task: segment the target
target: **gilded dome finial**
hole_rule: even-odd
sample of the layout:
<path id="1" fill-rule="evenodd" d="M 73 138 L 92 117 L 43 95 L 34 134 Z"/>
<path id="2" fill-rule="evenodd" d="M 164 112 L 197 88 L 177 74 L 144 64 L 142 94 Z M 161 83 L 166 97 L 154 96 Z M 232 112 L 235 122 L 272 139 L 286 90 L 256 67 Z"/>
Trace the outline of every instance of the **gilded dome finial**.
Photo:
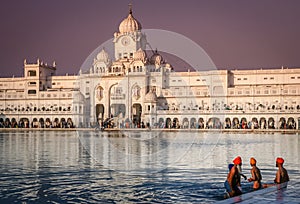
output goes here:
<path id="1" fill-rule="evenodd" d="M 132 4 L 130 3 L 128 4 L 129 8 L 129 14 L 132 14 Z"/>

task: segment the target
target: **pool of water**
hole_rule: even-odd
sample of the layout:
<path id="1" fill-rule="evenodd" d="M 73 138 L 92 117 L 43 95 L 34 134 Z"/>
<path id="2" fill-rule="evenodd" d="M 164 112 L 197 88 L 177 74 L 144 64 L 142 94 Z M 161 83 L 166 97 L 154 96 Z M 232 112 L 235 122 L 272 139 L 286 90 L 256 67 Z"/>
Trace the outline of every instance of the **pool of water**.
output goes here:
<path id="1" fill-rule="evenodd" d="M 300 197 L 297 193 L 300 189 L 300 167 L 299 163 L 300 151 L 300 145 L 299 136 L 295 134 L 267 134 L 203 132 L 128 132 L 112 133 L 92 131 L 31 131 L 21 132 L 0 132 L 0 203 L 22 202 L 27 203 L 155 203 L 212 203 L 223 199 L 224 188 L 223 183 L 228 173 L 227 166 L 235 156 L 240 155 L 243 159 L 243 173 L 250 177 L 249 158 L 253 156 L 257 159 L 257 165 L 261 170 L 263 178 L 263 183 L 272 183 L 276 172 L 275 161 L 276 157 L 281 156 L 285 159 L 285 166 L 290 176 L 291 181 L 285 196 L 296 200 Z M 243 180 L 242 185 L 246 192 L 252 185 Z"/>

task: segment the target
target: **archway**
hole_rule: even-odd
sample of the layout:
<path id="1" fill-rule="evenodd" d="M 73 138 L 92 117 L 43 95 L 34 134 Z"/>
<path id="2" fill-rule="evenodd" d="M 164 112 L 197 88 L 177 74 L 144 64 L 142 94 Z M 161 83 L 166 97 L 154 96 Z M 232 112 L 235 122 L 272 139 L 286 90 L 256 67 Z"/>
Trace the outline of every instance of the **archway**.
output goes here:
<path id="1" fill-rule="evenodd" d="M 104 105 L 102 104 L 97 104 L 96 107 L 96 122 L 97 120 L 98 124 L 102 124 L 102 123 L 104 120 Z"/>
<path id="2" fill-rule="evenodd" d="M 279 129 L 286 129 L 286 122 L 285 118 L 281 117 L 279 121 Z"/>
<path id="3" fill-rule="evenodd" d="M 73 122 L 71 118 L 68 118 L 67 121 L 67 127 L 69 128 L 73 128 Z"/>
<path id="4" fill-rule="evenodd" d="M 188 129 L 189 127 L 189 122 L 188 118 L 184 118 L 182 122 L 182 125 L 183 129 Z"/>
<path id="5" fill-rule="evenodd" d="M 266 124 L 267 126 L 266 121 L 266 120 L 263 116 L 261 119 L 260 117 L 259 125 L 260 129 L 266 129 Z"/>
<path id="6" fill-rule="evenodd" d="M 287 124 L 287 128 L 290 129 L 296 129 L 296 123 L 294 119 L 295 118 L 290 117 L 289 119 L 288 117 Z"/>
<path id="7" fill-rule="evenodd" d="M 165 128 L 171 128 L 172 127 L 172 123 L 170 118 L 167 118 L 166 121 Z"/>
<path id="8" fill-rule="evenodd" d="M 247 123 L 247 119 L 243 117 L 241 120 L 240 128 L 241 127 L 243 129 L 247 129 L 248 128 Z"/>
<path id="9" fill-rule="evenodd" d="M 268 120 L 268 129 L 275 129 L 275 121 L 273 117 L 270 117 Z"/>
<path id="10" fill-rule="evenodd" d="M 258 123 L 258 119 L 256 117 L 252 118 L 251 122 L 252 120 L 251 129 L 258 129 L 259 128 Z"/>
<path id="11" fill-rule="evenodd" d="M 57 118 L 55 118 L 53 123 L 53 127 L 56 128 L 58 128 L 60 124 L 59 121 L 59 119 Z"/>
<path id="12" fill-rule="evenodd" d="M 45 119 L 41 118 L 39 120 L 39 127 L 44 128 L 44 120 Z"/>
<path id="13" fill-rule="evenodd" d="M 3 118 L 0 118 L 0 128 L 3 128 L 4 126 L 4 122 Z"/>
<path id="14" fill-rule="evenodd" d="M 158 128 L 164 128 L 164 119 L 163 118 L 159 118 L 158 124 Z"/>
<path id="15" fill-rule="evenodd" d="M 61 128 L 65 128 L 66 126 L 66 122 L 65 118 L 61 118 L 60 122 L 60 126 Z"/>
<path id="16" fill-rule="evenodd" d="M 239 129 L 240 128 L 239 124 L 239 120 L 236 116 L 234 119 L 233 117 L 232 125 L 234 129 Z"/>
<path id="17" fill-rule="evenodd" d="M 209 119 L 207 125 L 208 123 L 207 127 L 210 129 L 218 129 L 222 128 L 222 125 L 220 119 L 216 117 L 211 118 Z"/>
<path id="18" fill-rule="evenodd" d="M 230 129 L 231 127 L 231 122 L 230 118 L 226 118 L 225 121 L 225 129 Z"/>
<path id="19" fill-rule="evenodd" d="M 203 118 L 199 118 L 198 123 L 198 128 L 200 129 L 204 129 L 204 119 Z"/>
<path id="20" fill-rule="evenodd" d="M 177 118 L 175 118 L 173 119 L 172 128 L 178 128 L 176 129 L 180 128 L 179 119 Z"/>
<path id="21" fill-rule="evenodd" d="M 133 103 L 132 110 L 132 118 L 133 124 L 137 125 L 138 124 L 141 122 L 142 108 L 141 104 L 137 103 L 135 103 L 134 105 Z"/>
<path id="22" fill-rule="evenodd" d="M 13 118 L 11 120 L 11 128 L 17 128 L 18 125 L 16 120 L 17 119 Z"/>
<path id="23" fill-rule="evenodd" d="M 50 128 L 51 126 L 51 122 L 50 118 L 46 118 L 45 122 L 45 126 L 46 128 Z"/>
<path id="24" fill-rule="evenodd" d="M 195 118 L 191 118 L 190 123 L 190 128 L 195 129 L 196 127 L 196 119 Z"/>

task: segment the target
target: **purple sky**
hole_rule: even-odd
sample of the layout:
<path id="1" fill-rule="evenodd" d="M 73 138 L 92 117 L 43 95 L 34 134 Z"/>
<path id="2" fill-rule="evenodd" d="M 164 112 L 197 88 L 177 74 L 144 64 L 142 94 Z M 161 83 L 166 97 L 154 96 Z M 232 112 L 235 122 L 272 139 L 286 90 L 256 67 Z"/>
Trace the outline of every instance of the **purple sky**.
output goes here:
<path id="1" fill-rule="evenodd" d="M 300 17 L 299 13 L 300 1 L 296 0 L 279 1 L 275 0 L 253 0 L 249 1 L 239 0 L 216 1 L 212 0 L 189 0 L 185 1 L 177 0 L 163 1 L 159 0 L 145 1 L 131 1 L 71 0 L 53 0 L 49 1 L 31 0 L 22 1 L 16 0 L 6 0 L 1 2 L 0 13 L 0 76 L 21 76 L 23 72 L 23 61 L 26 57 L 28 62 L 35 62 L 38 57 L 43 61 L 51 64 L 54 59 L 57 63 L 57 74 L 77 73 L 81 65 L 89 54 L 103 42 L 113 37 L 113 33 L 118 29 L 119 23 L 128 15 L 128 3 L 133 2 L 133 14 L 141 23 L 144 29 L 164 29 L 182 34 L 199 44 L 210 56 L 218 68 L 244 69 L 249 68 L 271 68 L 284 66 L 293 67 L 300 67 Z"/>

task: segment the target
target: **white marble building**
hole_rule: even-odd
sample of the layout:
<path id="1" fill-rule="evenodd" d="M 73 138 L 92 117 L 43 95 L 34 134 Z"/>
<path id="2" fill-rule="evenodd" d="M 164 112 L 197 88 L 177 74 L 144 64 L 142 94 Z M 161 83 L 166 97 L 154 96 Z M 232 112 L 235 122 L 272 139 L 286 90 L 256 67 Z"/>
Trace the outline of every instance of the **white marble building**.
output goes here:
<path id="1" fill-rule="evenodd" d="M 166 62 L 158 51 L 149 52 L 147 46 L 147 40 L 140 23 L 134 18 L 130 9 L 128 16 L 120 23 L 118 32 L 114 34 L 114 59 L 110 59 L 109 55 L 104 49 L 96 55 L 88 71 L 80 71 L 78 76 L 55 76 L 56 64 L 49 66 L 39 60 L 35 63 L 31 64 L 24 61 L 24 77 L 0 78 L 0 126 L 8 126 L 53 127 L 90 127 L 103 122 L 108 118 L 112 119 L 116 127 L 139 127 L 143 124 L 158 128 L 279 128 L 298 128 L 300 119 L 300 68 L 261 69 L 245 70 L 216 70 L 196 72 L 175 72 L 170 64 Z"/>

